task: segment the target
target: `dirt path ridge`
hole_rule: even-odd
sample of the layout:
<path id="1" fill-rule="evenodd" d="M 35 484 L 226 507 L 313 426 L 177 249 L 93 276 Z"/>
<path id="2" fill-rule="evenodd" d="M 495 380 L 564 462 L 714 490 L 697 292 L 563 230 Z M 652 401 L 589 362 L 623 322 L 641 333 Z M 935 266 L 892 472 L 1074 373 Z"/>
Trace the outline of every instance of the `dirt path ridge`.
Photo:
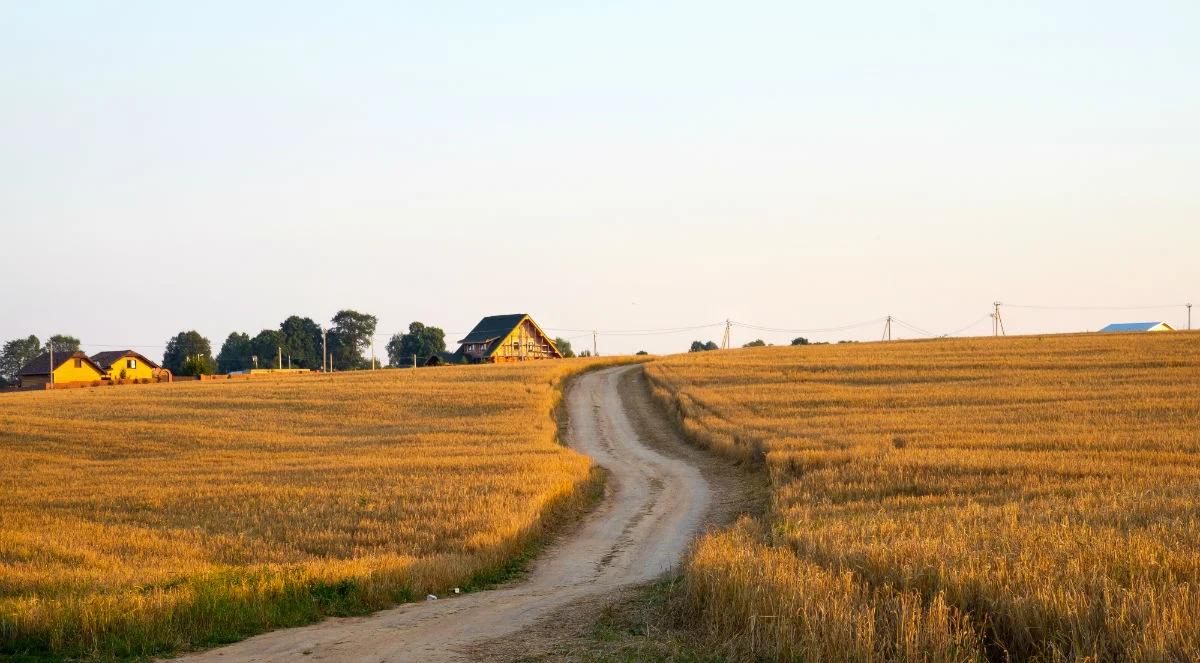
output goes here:
<path id="1" fill-rule="evenodd" d="M 472 660 L 471 650 L 482 642 L 509 637 L 576 601 L 653 580 L 677 565 L 687 546 L 709 518 L 714 494 L 701 469 L 683 454 L 661 453 L 641 438 L 633 419 L 643 431 L 649 403 L 638 402 L 634 416 L 626 412 L 626 400 L 646 398 L 643 384 L 637 383 L 642 395 L 630 394 L 631 379 L 641 379 L 641 367 L 634 365 L 587 373 L 573 380 L 565 396 L 569 417 L 567 443 L 609 471 L 609 482 L 602 502 L 573 533 L 547 548 L 526 577 L 503 588 L 434 601 L 406 604 L 364 617 L 328 619 L 309 626 L 273 631 L 227 646 L 181 657 L 178 661 L 215 662 L 336 661 L 340 663 L 402 663 L 412 661 L 431 663 Z"/>

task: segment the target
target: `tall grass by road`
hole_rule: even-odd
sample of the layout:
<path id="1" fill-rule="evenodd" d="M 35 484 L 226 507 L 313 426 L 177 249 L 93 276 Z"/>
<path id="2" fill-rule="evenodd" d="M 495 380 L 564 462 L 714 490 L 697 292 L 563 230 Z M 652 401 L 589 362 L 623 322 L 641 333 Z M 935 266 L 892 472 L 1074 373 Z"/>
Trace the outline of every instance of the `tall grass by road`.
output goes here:
<path id="1" fill-rule="evenodd" d="M 763 531 L 750 524 L 703 539 L 686 567 L 686 582 L 694 616 L 735 658 L 818 661 L 1200 661 L 1200 333 L 1140 335 L 1085 335 L 947 340 L 709 352 L 666 358 L 646 366 L 655 393 L 696 441 L 749 462 L 761 460 L 772 481 L 773 512 Z"/>
<path id="2" fill-rule="evenodd" d="M 344 373 L 327 376 L 5 394 L 0 400 L 0 652 L 93 658 L 140 656 L 238 639 L 265 629 L 308 622 L 325 615 L 355 613 L 499 577 L 520 561 L 550 524 L 581 508 L 600 481 L 587 458 L 558 444 L 553 413 L 563 379 L 606 360 L 571 360 L 508 365 Z"/>

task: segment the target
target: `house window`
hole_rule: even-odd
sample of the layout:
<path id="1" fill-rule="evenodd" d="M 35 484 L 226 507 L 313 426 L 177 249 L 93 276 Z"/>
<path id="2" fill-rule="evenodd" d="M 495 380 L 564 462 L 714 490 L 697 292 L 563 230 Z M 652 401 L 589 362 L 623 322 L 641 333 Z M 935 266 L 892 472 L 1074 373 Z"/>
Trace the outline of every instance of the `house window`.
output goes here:
<path id="1" fill-rule="evenodd" d="M 137 363 L 136 359 L 128 359 L 126 362 L 126 367 L 130 369 L 134 369 L 137 368 Z"/>
<path id="2" fill-rule="evenodd" d="M 81 368 L 82 366 L 82 359 L 78 358 L 77 357 L 74 361 L 74 367 L 77 368 Z"/>

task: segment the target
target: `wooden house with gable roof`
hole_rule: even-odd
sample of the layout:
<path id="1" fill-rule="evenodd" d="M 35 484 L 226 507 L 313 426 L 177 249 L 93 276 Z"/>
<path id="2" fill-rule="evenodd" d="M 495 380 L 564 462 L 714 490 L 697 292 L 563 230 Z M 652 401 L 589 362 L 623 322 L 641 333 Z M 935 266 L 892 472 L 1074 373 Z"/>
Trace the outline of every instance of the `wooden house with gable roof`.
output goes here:
<path id="1" fill-rule="evenodd" d="M 468 335 L 459 341 L 460 347 L 453 355 L 450 363 L 492 363 L 563 358 L 553 340 L 533 320 L 528 314 L 510 314 L 484 317 Z"/>

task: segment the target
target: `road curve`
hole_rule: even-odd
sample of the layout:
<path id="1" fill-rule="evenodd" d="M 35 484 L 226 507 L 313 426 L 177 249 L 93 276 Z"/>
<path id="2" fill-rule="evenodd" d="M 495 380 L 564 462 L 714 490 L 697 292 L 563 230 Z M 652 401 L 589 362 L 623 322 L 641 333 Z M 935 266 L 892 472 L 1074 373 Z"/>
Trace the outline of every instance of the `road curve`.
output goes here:
<path id="1" fill-rule="evenodd" d="M 654 579 L 677 564 L 690 541 L 699 531 L 712 501 L 712 490 L 698 468 L 681 459 L 659 454 L 640 439 L 623 406 L 618 387 L 625 372 L 641 370 L 639 366 L 624 366 L 587 373 L 573 380 L 564 397 L 569 415 L 568 444 L 609 471 L 608 487 L 601 503 L 574 532 L 545 551 L 526 578 L 507 587 L 435 601 L 407 604 L 360 618 L 332 618 L 310 626 L 274 631 L 225 647 L 192 654 L 176 660 L 214 662 L 323 660 L 350 663 L 448 662 L 469 660 L 464 650 L 472 644 L 513 634 L 572 601 Z"/>

